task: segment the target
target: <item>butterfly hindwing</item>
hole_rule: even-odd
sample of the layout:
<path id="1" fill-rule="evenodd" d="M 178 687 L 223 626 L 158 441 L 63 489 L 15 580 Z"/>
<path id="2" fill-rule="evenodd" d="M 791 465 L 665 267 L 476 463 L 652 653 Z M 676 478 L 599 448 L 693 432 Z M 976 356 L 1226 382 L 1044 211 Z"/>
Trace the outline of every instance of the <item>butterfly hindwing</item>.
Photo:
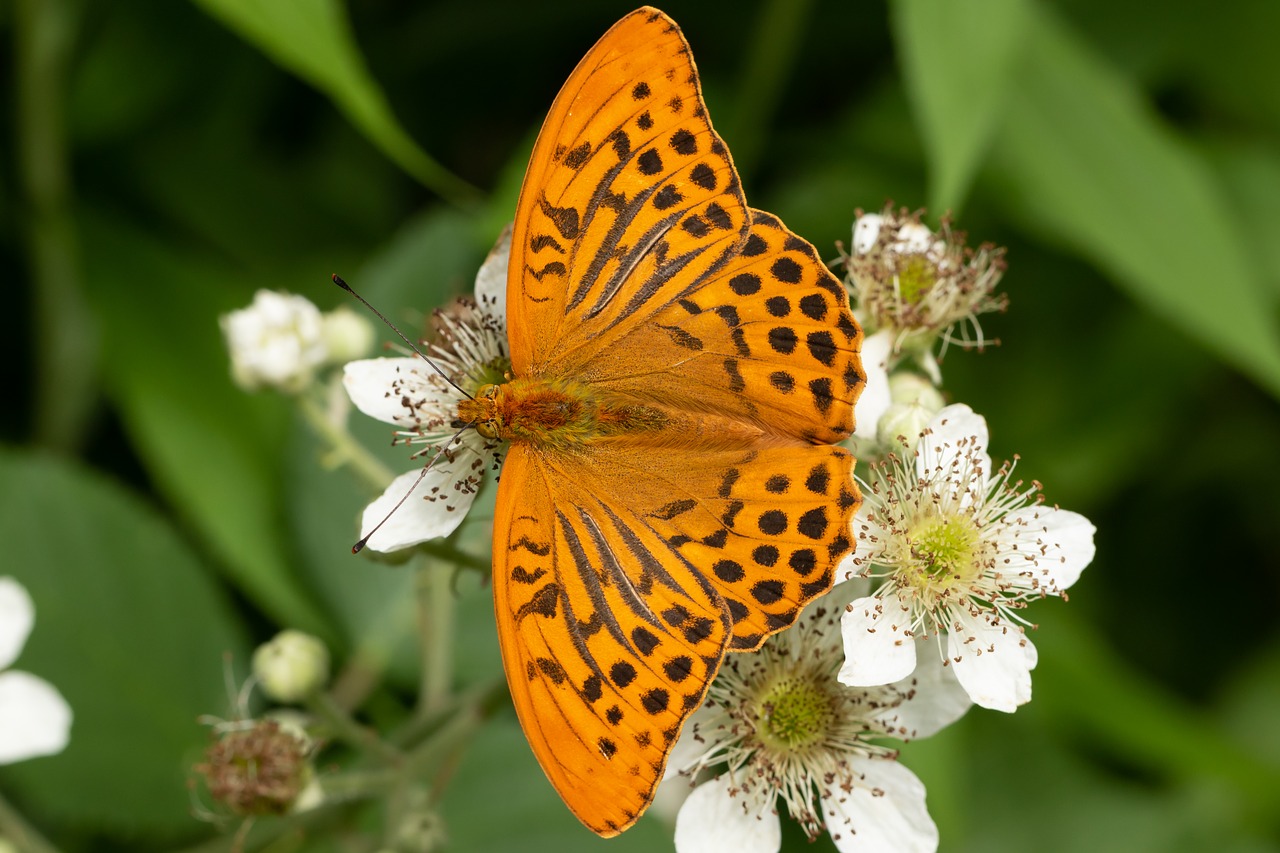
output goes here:
<path id="1" fill-rule="evenodd" d="M 571 482 L 535 453 L 515 446 L 503 465 L 494 528 L 507 531 L 505 541 L 495 542 L 493 574 L 496 616 L 509 686 L 524 731 L 545 772 L 574 814 L 593 831 L 610 837 L 628 827 L 646 807 L 663 772 L 666 757 L 688 715 L 698 706 L 729 642 L 730 614 L 711 586 L 673 547 L 636 518 L 631 508 L 605 503 L 587 484 Z"/>
<path id="2" fill-rule="evenodd" d="M 659 394 L 666 405 L 716 411 L 779 433 L 812 442 L 838 442 L 853 432 L 852 408 L 864 381 L 859 355 L 862 334 L 851 313 L 843 286 L 826 268 L 812 247 L 770 214 L 752 210 L 752 224 L 745 244 L 716 272 L 688 284 L 606 346 L 585 346 L 574 353 L 583 359 L 568 370 L 596 386 L 644 398 Z"/>

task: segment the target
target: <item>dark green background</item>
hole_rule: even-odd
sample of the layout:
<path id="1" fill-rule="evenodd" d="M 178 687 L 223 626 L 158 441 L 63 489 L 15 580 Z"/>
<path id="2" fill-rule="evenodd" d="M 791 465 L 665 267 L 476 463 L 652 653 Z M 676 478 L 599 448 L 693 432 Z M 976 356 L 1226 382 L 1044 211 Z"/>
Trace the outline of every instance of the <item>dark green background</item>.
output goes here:
<path id="1" fill-rule="evenodd" d="M 12 284 L 0 327 L 7 402 L 0 411 L 0 571 L 21 578 L 37 601 L 38 626 L 19 664 L 59 685 L 78 715 L 67 752 L 0 771 L 2 793 L 65 850 L 171 850 L 215 836 L 190 816 L 185 772 L 205 738 L 197 714 L 230 715 L 221 652 L 237 656 L 285 624 L 324 635 L 340 657 L 359 643 L 383 649 L 393 662 L 375 717 L 413 698 L 407 572 L 346 555 L 364 493 L 349 475 L 319 470 L 314 444 L 286 400 L 233 388 L 216 320 L 264 287 L 302 292 L 326 309 L 342 302 L 327 276 L 340 271 L 410 329 L 448 295 L 466 291 L 484 251 L 510 216 L 528 148 L 543 114 L 576 60 L 630 4 L 451 3 L 206 0 L 18 0 L 0 7 L 4 67 L 0 188 L 0 251 Z M 1145 2 L 700 2 L 666 3 L 694 48 L 712 117 L 735 155 L 748 195 L 834 257 L 858 207 L 950 207 L 973 239 L 1008 246 L 1010 311 L 983 324 L 1004 345 L 981 354 L 951 351 L 943 365 L 946 392 L 989 418 L 996 457 L 1021 454 L 1020 474 L 1043 481 L 1047 498 L 1096 522 L 1098 555 L 1066 603 L 1040 603 L 1035 700 L 1012 717 L 978 710 L 937 738 L 909 746 L 904 760 L 926 780 L 944 851 L 1273 850 L 1280 848 L 1280 657 L 1277 523 L 1280 519 L 1280 145 L 1280 5 L 1259 0 Z M 440 809 L 456 850 L 599 848 L 561 809 L 505 712 L 472 749 Z M 459 678 L 471 682 L 499 668 L 485 590 L 470 577 L 461 584 Z M 362 850 L 357 841 L 313 828 L 279 849 Z M 670 830 L 649 818 L 612 849 L 662 849 Z M 381 447 L 388 431 L 362 421 L 359 433 Z M 444 182 L 423 151 L 458 178 Z M 483 542 L 481 517 L 463 535 Z"/>

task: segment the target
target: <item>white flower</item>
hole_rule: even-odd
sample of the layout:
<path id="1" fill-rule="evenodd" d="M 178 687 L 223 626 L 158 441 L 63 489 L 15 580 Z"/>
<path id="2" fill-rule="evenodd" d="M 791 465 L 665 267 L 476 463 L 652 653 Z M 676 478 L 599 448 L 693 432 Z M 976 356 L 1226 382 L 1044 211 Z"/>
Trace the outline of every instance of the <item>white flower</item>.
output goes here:
<path id="1" fill-rule="evenodd" d="M 1010 484 L 1011 465 L 992 472 L 986 421 L 964 405 L 952 405 L 935 414 L 907 459 L 894 456 L 873 467 L 871 482 L 863 487 L 863 503 L 853 524 L 858 543 L 852 562 L 862 576 L 883 580 L 874 594 L 853 601 L 842 619 L 846 659 L 839 680 L 854 687 L 895 682 L 917 669 L 917 643 L 928 640 L 923 660 L 943 659 L 953 667 L 957 679 L 977 705 L 1010 712 L 1031 699 L 1030 674 L 1037 657 L 1018 611 L 1043 596 L 1062 596 L 1094 557 L 1094 526 L 1079 514 L 1041 505 L 1038 482 L 1021 492 L 1021 482 Z"/>
<path id="2" fill-rule="evenodd" d="M 993 292 L 1005 269 L 1003 251 L 985 243 L 974 250 L 965 246 L 965 234 L 954 231 L 945 217 L 937 234 L 921 223 L 918 216 L 887 206 L 882 214 L 859 214 L 852 231 L 852 254 L 844 257 L 846 281 L 859 313 L 866 318 L 865 327 L 874 332 L 889 331 L 893 340 L 892 351 L 895 355 L 905 349 L 917 353 L 923 367 L 932 374 L 937 371 L 928 352 L 939 335 L 945 343 L 982 348 L 986 343 L 976 315 L 1006 307 L 1006 298 Z"/>
<path id="3" fill-rule="evenodd" d="M 459 401 L 486 383 L 501 382 L 510 365 L 505 324 L 505 286 L 511 234 L 506 230 L 476 275 L 475 300 L 460 300 L 448 311 L 436 311 L 435 320 L 439 338 L 426 352 L 439 370 L 419 357 L 383 358 L 350 362 L 344 368 L 343 383 L 353 403 L 367 415 L 397 425 L 403 443 L 425 446 L 414 456 L 428 456 L 431 467 L 423 477 L 421 468 L 399 476 L 363 513 L 361 533 L 369 548 L 386 553 L 452 534 L 468 511 L 486 471 L 495 465 L 497 444 L 473 430 L 454 426 Z"/>
<path id="4" fill-rule="evenodd" d="M 251 306 L 223 316 L 220 321 L 230 352 L 233 378 L 245 390 L 268 387 L 287 392 L 298 392 L 309 383 L 316 368 L 326 361 L 327 351 L 323 338 L 323 321 L 319 309 L 302 296 L 259 290 Z"/>
<path id="5" fill-rule="evenodd" d="M 695 788 L 681 807 L 675 824 L 676 851 L 725 851 L 729 853 L 775 853 L 781 844 L 778 798 L 813 839 L 825 828 L 840 851 L 882 851 L 892 853 L 936 850 L 939 835 L 925 808 L 925 789 L 918 779 L 896 761 L 896 752 L 881 743 L 886 738 L 905 739 L 928 736 L 961 716 L 971 703 L 940 660 L 896 685 L 850 689 L 836 680 L 842 657 L 838 618 L 848 597 L 843 586 L 809 607 L 794 627 L 773 637 L 756 653 L 728 656 L 702 707 L 695 712 L 672 752 L 664 785 L 682 784 L 676 773 L 696 779 L 714 767 L 721 772 Z"/>
<path id="6" fill-rule="evenodd" d="M 0 764 L 7 764 L 35 757 L 59 753 L 67 746 L 73 713 L 57 689 L 42 679 L 25 672 L 7 669 L 18 657 L 34 625 L 34 606 L 25 588 L 11 577 L 0 577 L 0 669 L 8 670 L 0 673 Z"/>

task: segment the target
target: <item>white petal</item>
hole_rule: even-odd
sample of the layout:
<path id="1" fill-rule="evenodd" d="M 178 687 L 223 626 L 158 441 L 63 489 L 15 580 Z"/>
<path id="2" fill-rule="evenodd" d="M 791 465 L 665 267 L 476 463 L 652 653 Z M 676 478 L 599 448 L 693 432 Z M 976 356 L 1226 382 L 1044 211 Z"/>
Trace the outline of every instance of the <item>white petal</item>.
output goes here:
<path id="1" fill-rule="evenodd" d="M 936 251 L 940 248 L 945 248 L 945 244 L 935 239 L 932 231 L 925 225 L 915 222 L 907 222 L 900 227 L 897 234 L 898 240 L 894 243 L 892 248 L 899 253 L 903 254 L 912 253 L 925 253 L 931 250 Z"/>
<path id="2" fill-rule="evenodd" d="M 781 847 L 781 823 L 770 802 L 736 788 L 726 774 L 698 786 L 686 799 L 677 816 L 675 832 L 675 846 L 677 853 L 775 853 Z"/>
<path id="3" fill-rule="evenodd" d="M 39 677 L 20 671 L 10 671 L 0 674 L 0 764 L 7 764 L 38 756 L 57 754 L 64 749 L 68 741 L 72 715 L 71 710 L 61 695 L 55 688 Z"/>
<path id="4" fill-rule="evenodd" d="M 855 407 L 855 435 L 860 438 L 875 439 L 879 420 L 891 404 L 891 399 L 887 367 L 893 341 L 893 332 L 887 329 L 875 333 L 862 342 L 861 359 L 867 380 Z"/>
<path id="5" fill-rule="evenodd" d="M 508 224 L 504 229 L 479 270 L 475 282 L 475 297 L 477 303 L 485 313 L 502 320 L 505 327 L 508 266 L 511 243 L 512 226 Z"/>
<path id="6" fill-rule="evenodd" d="M 906 698 L 872 717 L 887 727 L 894 736 L 905 740 L 928 737 L 960 718 L 973 705 L 970 697 L 960 684 L 950 666 L 946 666 L 937 645 L 936 637 L 916 641 L 918 645 L 916 667 L 909 677 L 893 684 L 892 689 Z"/>
<path id="7" fill-rule="evenodd" d="M 419 358 L 378 358 L 349 362 L 344 366 L 343 384 L 353 403 L 366 415 L 408 429 L 414 429 L 426 422 L 448 425 L 456 410 L 456 392 L 452 392 L 430 366 Z"/>
<path id="8" fill-rule="evenodd" d="M 828 829 L 837 848 L 842 853 L 931 853 L 938 848 L 939 831 L 927 812 L 924 784 L 912 773 L 893 759 L 867 759 L 853 766 L 862 776 L 850 793 L 836 787 L 822 799 Z"/>
<path id="9" fill-rule="evenodd" d="M 367 547 L 380 552 L 395 551 L 450 534 L 459 526 L 476 497 L 474 485 L 459 485 L 468 475 L 481 476 L 487 466 L 472 467 L 482 456 L 464 443 L 455 451 L 453 461 L 441 458 L 406 498 L 406 494 L 422 474 L 420 470 L 411 471 L 397 477 L 379 498 L 366 507 L 362 517 L 361 537 L 368 536 L 375 526 L 387 519 L 367 543 Z M 403 497 L 405 502 L 396 508 Z"/>
<path id="10" fill-rule="evenodd" d="M 961 486 L 969 486 L 970 475 L 974 478 L 973 486 L 978 493 L 985 493 L 986 480 L 991 476 L 991 460 L 986 451 L 989 443 L 989 434 L 986 419 L 974 413 L 966 404 L 953 404 L 940 410 L 929 423 L 927 436 L 922 438 L 918 446 L 917 472 L 920 477 L 931 479 L 951 474 L 950 480 Z M 974 470 L 975 466 L 981 469 L 981 476 Z"/>
<path id="11" fill-rule="evenodd" d="M 1008 513 L 1003 520 L 1007 529 L 1002 535 L 1002 553 L 1012 544 L 1018 545 L 1018 552 L 1029 560 L 1021 566 L 1010 567 L 1015 571 L 1035 567 L 1034 577 L 1042 584 L 1047 582 L 1053 590 L 1064 590 L 1073 584 L 1092 560 L 1096 551 L 1094 540 L 1096 529 L 1088 519 L 1077 513 L 1050 507 L 1036 506 Z M 1005 566 L 997 566 L 1001 571 L 1005 571 Z M 1012 543 L 1003 540 L 1012 538 Z"/>
<path id="12" fill-rule="evenodd" d="M 983 707 L 1011 713 L 1031 699 L 1031 684 L 1030 671 L 1037 662 L 1036 650 L 1021 626 L 987 613 L 977 616 L 965 612 L 959 614 L 948 636 L 948 650 L 957 679 L 975 703 Z"/>
<path id="13" fill-rule="evenodd" d="M 842 616 L 841 625 L 846 660 L 838 673 L 838 681 L 851 686 L 873 686 L 896 682 L 910 675 L 916 665 L 916 644 L 909 632 L 912 613 L 894 593 L 881 597 L 872 596 L 853 601 Z"/>
<path id="14" fill-rule="evenodd" d="M 6 668 L 17 659 L 34 624 L 34 605 L 25 588 L 17 581 L 11 577 L 0 577 L 0 669 Z"/>
<path id="15" fill-rule="evenodd" d="M 855 254 L 865 254 L 874 246 L 878 238 L 884 217 L 880 214 L 864 214 L 856 219 L 853 227 L 852 238 L 853 250 Z"/>

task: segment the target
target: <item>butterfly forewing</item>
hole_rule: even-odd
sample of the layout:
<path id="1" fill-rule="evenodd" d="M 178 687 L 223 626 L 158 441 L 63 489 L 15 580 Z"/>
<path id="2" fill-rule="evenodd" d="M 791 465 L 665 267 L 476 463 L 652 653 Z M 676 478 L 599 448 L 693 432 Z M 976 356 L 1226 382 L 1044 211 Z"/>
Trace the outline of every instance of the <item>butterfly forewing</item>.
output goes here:
<path id="1" fill-rule="evenodd" d="M 710 126 L 687 43 L 673 22 L 657 10 L 641 9 L 617 23 L 578 65 L 553 105 L 532 155 L 522 190 L 513 239 L 508 307 L 512 323 L 530 331 L 524 339 L 512 342 L 512 363 L 517 375 L 554 375 L 579 346 L 607 342 L 612 331 L 624 332 L 640 311 L 660 293 L 698 279 L 722 265 L 743 240 L 748 221 L 745 203 L 728 151 Z"/>

